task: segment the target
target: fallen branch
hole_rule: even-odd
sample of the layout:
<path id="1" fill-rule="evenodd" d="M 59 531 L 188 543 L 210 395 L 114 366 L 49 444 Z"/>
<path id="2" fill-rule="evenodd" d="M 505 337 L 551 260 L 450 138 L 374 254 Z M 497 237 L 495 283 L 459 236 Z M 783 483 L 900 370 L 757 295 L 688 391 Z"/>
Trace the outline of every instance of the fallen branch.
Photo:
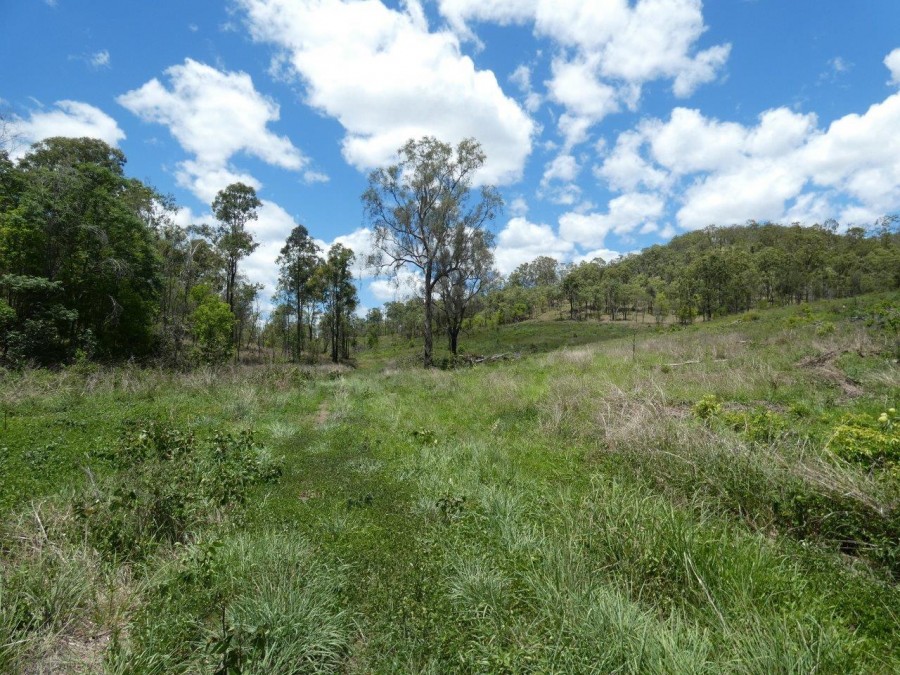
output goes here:
<path id="1" fill-rule="evenodd" d="M 700 359 L 696 359 L 678 363 L 672 363 L 662 364 L 666 367 L 677 367 L 692 364 L 696 364 L 700 363 Z"/>

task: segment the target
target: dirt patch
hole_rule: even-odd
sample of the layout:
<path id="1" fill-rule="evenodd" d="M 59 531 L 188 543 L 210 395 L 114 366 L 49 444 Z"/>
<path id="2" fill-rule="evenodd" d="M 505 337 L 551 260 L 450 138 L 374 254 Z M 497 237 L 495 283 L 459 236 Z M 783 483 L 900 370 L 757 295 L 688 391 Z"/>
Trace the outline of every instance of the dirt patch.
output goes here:
<path id="1" fill-rule="evenodd" d="M 855 398 L 863 395 L 864 391 L 860 388 L 859 383 L 849 378 L 841 371 L 836 362 L 842 355 L 850 352 L 850 350 L 839 351 L 835 350 L 829 350 L 817 355 L 802 359 L 797 365 L 802 368 L 808 369 L 821 378 L 834 384 L 840 388 L 844 395 L 851 398 Z"/>
<path id="2" fill-rule="evenodd" d="M 104 656 L 112 639 L 109 631 L 102 630 L 88 620 L 83 627 L 69 630 L 56 637 L 53 651 L 41 655 L 40 663 L 28 668 L 24 672 L 45 673 L 61 673 L 84 674 L 101 672 Z"/>
<path id="3" fill-rule="evenodd" d="M 328 408 L 327 402 L 323 402 L 319 407 L 316 413 L 315 417 L 315 421 L 316 425 L 320 427 L 325 425 L 328 421 L 330 417 L 330 412 Z"/>

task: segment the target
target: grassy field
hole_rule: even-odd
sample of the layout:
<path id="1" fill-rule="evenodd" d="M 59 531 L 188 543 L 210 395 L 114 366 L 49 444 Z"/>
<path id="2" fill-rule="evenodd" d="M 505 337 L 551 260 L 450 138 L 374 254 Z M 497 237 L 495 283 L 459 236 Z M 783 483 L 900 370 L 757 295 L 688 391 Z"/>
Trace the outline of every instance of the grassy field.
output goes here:
<path id="1" fill-rule="evenodd" d="M 888 318 L 900 301 L 897 294 L 759 312 L 684 328 L 559 321 L 529 322 L 461 337 L 470 354 L 508 354 L 507 360 L 452 370 L 414 368 L 417 346 L 388 340 L 359 356 L 356 367 L 259 366 L 181 374 L 131 368 L 72 367 L 61 372 L 3 373 L 0 454 L 0 672 L 214 673 L 380 672 L 887 673 L 900 671 L 900 416 L 900 371 Z"/>

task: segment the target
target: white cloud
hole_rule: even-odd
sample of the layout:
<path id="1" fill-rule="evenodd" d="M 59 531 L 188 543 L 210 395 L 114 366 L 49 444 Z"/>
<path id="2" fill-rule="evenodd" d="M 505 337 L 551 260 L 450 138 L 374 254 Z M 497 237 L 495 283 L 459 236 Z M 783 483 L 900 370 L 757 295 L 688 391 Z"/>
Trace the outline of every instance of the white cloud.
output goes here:
<path id="1" fill-rule="evenodd" d="M 536 34 L 550 38 L 562 49 L 552 64 L 553 75 L 547 85 L 552 99 L 565 107 L 567 115 L 561 119 L 560 129 L 568 148 L 586 140 L 588 128 L 622 107 L 636 109 L 644 83 L 661 79 L 671 79 L 673 92 L 678 97 L 688 97 L 699 85 L 715 80 L 730 55 L 730 44 L 715 45 L 698 52 L 697 42 L 705 30 L 701 0 L 618 0 L 586 2 L 582 0 L 438 0 L 440 12 L 463 38 L 474 38 L 469 22 L 533 23 Z"/>
<path id="2" fill-rule="evenodd" d="M 55 109 L 34 111 L 27 119 L 13 118 L 10 125 L 12 135 L 30 144 L 52 137 L 59 136 L 73 138 L 88 137 L 97 138 L 111 145 L 115 146 L 126 137 L 124 133 L 113 118 L 101 110 L 87 103 L 69 100 L 55 102 Z M 14 149 L 14 157 L 22 156 L 27 148 Z"/>
<path id="3" fill-rule="evenodd" d="M 544 188 L 553 181 L 571 182 L 575 180 L 579 173 L 581 168 L 574 156 L 570 154 L 561 154 L 545 166 L 545 170 L 542 179 L 541 184 Z"/>
<path id="4" fill-rule="evenodd" d="M 514 217 L 522 217 L 526 215 L 529 209 L 529 207 L 526 199 L 520 195 L 513 199 L 509 205 L 508 208 L 509 213 Z"/>
<path id="5" fill-rule="evenodd" d="M 746 135 L 744 127 L 735 123 L 723 123 L 705 118 L 699 111 L 680 108 L 675 108 L 668 123 L 655 122 L 646 124 L 644 136 L 649 142 L 653 157 L 661 165 L 676 174 L 713 170 L 731 165 L 740 158 Z"/>
<path id="6" fill-rule="evenodd" d="M 110 55 L 108 51 L 104 49 L 93 54 L 90 58 L 90 64 L 95 68 L 105 68 L 110 66 Z"/>
<path id="7" fill-rule="evenodd" d="M 170 83 L 169 89 L 156 78 L 116 99 L 119 103 L 145 121 L 166 125 L 179 144 L 195 158 L 179 164 L 178 179 L 181 184 L 191 189 L 201 200 L 211 201 L 216 192 L 237 179 L 258 186 L 249 176 L 240 173 L 229 164 L 237 152 L 251 155 L 269 164 L 291 170 L 301 170 L 308 161 L 288 138 L 273 133 L 267 126 L 280 118 L 278 103 L 256 91 L 249 74 L 221 71 L 188 58 L 184 64 L 170 67 L 165 71 Z"/>
<path id="8" fill-rule="evenodd" d="M 677 233 L 676 228 L 671 224 L 666 224 L 659 232 L 659 236 L 661 240 L 666 241 L 674 237 Z"/>
<path id="9" fill-rule="evenodd" d="M 461 53 L 458 36 L 449 31 L 429 32 L 417 3 L 407 3 L 407 12 L 390 9 L 377 0 L 354 2 L 343 0 L 237 0 L 246 13 L 246 21 L 254 40 L 270 43 L 289 55 L 289 62 L 306 86 L 306 101 L 311 106 L 337 119 L 347 132 L 343 142 L 343 154 L 349 163 L 363 170 L 389 163 L 405 140 L 431 134 L 451 143 L 473 135 L 480 141 L 489 159 L 479 178 L 486 182 L 503 183 L 518 180 L 531 149 L 534 123 L 513 99 L 505 96 L 492 71 L 477 70 L 472 60 Z"/>
<path id="10" fill-rule="evenodd" d="M 511 219 L 503 230 L 498 234 L 495 255 L 496 268 L 503 274 L 509 274 L 519 265 L 544 255 L 561 260 L 568 259 L 574 249 L 573 244 L 558 237 L 549 225 L 532 223 L 523 217 L 516 217 Z"/>
<path id="11" fill-rule="evenodd" d="M 607 263 L 620 257 L 622 254 L 618 251 L 602 248 L 598 249 L 592 250 L 580 255 L 575 256 L 571 261 L 575 263 L 590 262 L 599 258 L 600 259 Z"/>
<path id="12" fill-rule="evenodd" d="M 627 193 L 609 201 L 609 210 L 606 214 L 569 212 L 560 217 L 560 235 L 564 240 L 588 247 L 602 247 L 608 233 L 612 232 L 619 235 L 626 235 L 642 227 L 655 226 L 655 221 L 663 215 L 665 203 L 659 195 L 644 193 Z"/>
<path id="13" fill-rule="evenodd" d="M 369 290 L 376 299 L 382 302 L 406 300 L 422 294 L 423 280 L 420 274 L 411 270 L 403 268 L 398 270 L 397 274 L 389 278 L 375 279 L 369 282 Z"/>
<path id="14" fill-rule="evenodd" d="M 599 54 L 593 54 L 586 58 L 569 61 L 559 58 L 552 62 L 552 78 L 547 84 L 551 96 L 555 101 L 564 105 L 574 116 L 586 118 L 594 122 L 602 120 L 605 116 L 618 110 L 617 93 L 613 87 L 598 80 L 595 75 L 601 58 Z"/>
<path id="15" fill-rule="evenodd" d="M 700 85 L 713 81 L 724 66 L 730 54 L 731 49 L 730 45 L 718 45 L 697 54 L 693 60 L 688 61 L 676 75 L 673 85 L 673 93 L 680 98 L 690 97 Z"/>
<path id="16" fill-rule="evenodd" d="M 470 34 L 466 22 L 473 21 L 488 21 L 504 25 L 523 23 L 532 17 L 536 11 L 540 0 L 439 0 L 441 14 L 446 17 L 453 28 L 461 34 Z"/>
<path id="17" fill-rule="evenodd" d="M 531 113 L 536 112 L 540 107 L 543 101 L 542 96 L 535 92 L 533 88 L 531 79 L 532 73 L 530 68 L 524 64 L 517 67 L 515 71 L 510 76 L 510 81 L 517 85 L 520 90 L 525 97 L 524 105 L 526 110 Z"/>
<path id="18" fill-rule="evenodd" d="M 640 149 L 644 142 L 644 137 L 640 132 L 631 131 L 620 134 L 613 150 L 607 157 L 601 166 L 595 168 L 594 172 L 598 179 L 607 181 L 612 189 L 620 191 L 633 191 L 642 185 L 653 190 L 663 188 L 670 182 L 668 172 L 655 167 L 641 156 Z"/>
<path id="19" fill-rule="evenodd" d="M 330 181 L 330 177 L 323 172 L 312 170 L 306 170 L 303 175 L 303 181 L 307 184 L 326 183 Z"/>
<path id="20" fill-rule="evenodd" d="M 676 107 L 668 121 L 644 120 L 637 128 L 620 134 L 614 149 L 594 172 L 614 190 L 627 191 L 623 197 L 642 186 L 667 199 L 666 209 L 677 210 L 677 224 L 686 229 L 759 220 L 819 222 L 831 217 L 861 225 L 900 208 L 900 134 L 900 92 L 872 106 L 862 114 L 850 114 L 832 122 L 827 129 L 820 128 L 815 114 L 801 114 L 782 107 L 762 112 L 753 126 L 707 118 L 699 111 Z M 624 219 L 613 217 L 615 199 L 610 204 L 610 219 L 569 219 L 563 237 L 587 245 L 588 231 L 601 232 Z M 894 53 L 900 62 L 900 49 L 885 58 L 887 67 Z"/>
<path id="21" fill-rule="evenodd" d="M 750 160 L 741 163 L 740 167 L 733 170 L 715 173 L 700 180 L 688 189 L 684 197 L 684 204 L 677 214 L 678 221 L 684 228 L 697 229 L 711 224 L 720 225 L 739 224 L 751 219 L 763 221 L 781 219 L 786 202 L 800 193 L 806 179 L 804 175 L 781 161 Z"/>
<path id="22" fill-rule="evenodd" d="M 900 85 L 900 48 L 897 48 L 888 54 L 883 61 L 885 65 L 889 70 L 891 74 L 891 79 L 890 83 L 893 85 Z"/>

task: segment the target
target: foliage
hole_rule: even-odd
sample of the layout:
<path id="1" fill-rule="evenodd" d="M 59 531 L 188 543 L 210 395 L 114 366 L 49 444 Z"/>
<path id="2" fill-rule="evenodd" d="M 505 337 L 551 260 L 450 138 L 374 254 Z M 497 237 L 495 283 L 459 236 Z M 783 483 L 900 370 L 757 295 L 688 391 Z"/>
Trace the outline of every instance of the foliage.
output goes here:
<path id="1" fill-rule="evenodd" d="M 350 357 L 350 338 L 353 313 L 358 303 L 358 299 L 350 267 L 354 258 L 354 252 L 340 244 L 334 244 L 329 251 L 326 263 L 319 268 L 323 290 L 325 313 L 323 319 L 325 327 L 331 338 L 331 356 L 334 363 Z"/>
<path id="2" fill-rule="evenodd" d="M 194 288 L 191 294 L 196 306 L 191 315 L 191 321 L 194 343 L 194 348 L 198 362 L 206 364 L 219 364 L 225 362 L 233 352 L 232 338 L 235 322 L 235 318 L 227 303 L 211 293 L 208 287 L 202 285 Z"/>
<path id="3" fill-rule="evenodd" d="M 479 143 L 473 139 L 464 139 L 455 148 L 432 137 L 424 137 L 419 140 L 411 140 L 399 149 L 400 163 L 371 172 L 368 188 L 362 197 L 366 214 L 374 229 L 376 252 L 370 263 L 396 271 L 410 265 L 422 272 L 422 295 L 424 302 L 424 341 L 423 362 L 426 368 L 433 364 L 433 295 L 442 279 L 459 270 L 472 256 L 474 238 L 481 236 L 487 223 L 494 219 L 502 204 L 499 194 L 493 186 L 482 186 L 476 197 L 471 188 L 476 173 L 484 164 L 486 157 Z M 465 285 L 461 280 L 450 287 Z"/>
<path id="4" fill-rule="evenodd" d="M 699 419 L 705 422 L 708 422 L 721 413 L 721 405 L 716 396 L 709 394 L 702 397 L 692 408 L 694 415 Z"/>
<path id="5" fill-rule="evenodd" d="M 55 363 L 70 357 L 87 335 L 103 357 L 147 353 L 152 346 L 152 328 L 159 295 L 159 263 L 148 216 L 158 195 L 152 189 L 124 175 L 125 156 L 119 151 L 96 139 L 50 138 L 34 145 L 15 167 L 5 167 L 10 174 L 11 197 L 0 204 L 0 275 L 4 280 L 4 299 L 16 312 L 15 322 L 6 328 L 5 348 L 14 347 L 10 360 L 17 362 Z"/>
<path id="6" fill-rule="evenodd" d="M 248 223 L 258 218 L 257 209 L 262 205 L 253 187 L 238 182 L 230 185 L 218 192 L 211 206 L 218 223 L 212 234 L 213 240 L 225 262 L 225 300 L 232 312 L 236 310 L 236 292 L 239 261 L 254 251 L 258 246 L 250 232 L 246 228 Z"/>
<path id="7" fill-rule="evenodd" d="M 290 233 L 276 262 L 279 266 L 278 297 L 282 305 L 292 311 L 294 324 L 294 333 L 289 343 L 294 358 L 298 359 L 304 348 L 306 333 L 304 322 L 304 312 L 307 316 L 310 335 L 313 328 L 316 304 L 321 300 L 321 286 L 318 282 L 316 271 L 321 263 L 319 256 L 320 250 L 303 225 L 297 225 Z"/>
<path id="8" fill-rule="evenodd" d="M 848 416 L 837 425 L 828 444 L 829 449 L 842 458 L 868 466 L 887 469 L 900 475 L 900 416 L 895 408 L 891 408 L 877 415 L 860 414 Z"/>
<path id="9" fill-rule="evenodd" d="M 126 433 L 117 448 L 108 457 L 122 469 L 114 478 L 89 487 L 78 500 L 76 514 L 83 524 L 89 541 L 105 556 L 120 559 L 137 559 L 147 557 L 159 544 L 185 541 L 188 534 L 202 524 L 211 521 L 218 510 L 239 507 L 254 484 L 275 479 L 280 475 L 281 466 L 255 443 L 249 430 L 238 435 L 218 434 L 202 443 L 191 434 L 159 424 L 141 424 Z"/>

